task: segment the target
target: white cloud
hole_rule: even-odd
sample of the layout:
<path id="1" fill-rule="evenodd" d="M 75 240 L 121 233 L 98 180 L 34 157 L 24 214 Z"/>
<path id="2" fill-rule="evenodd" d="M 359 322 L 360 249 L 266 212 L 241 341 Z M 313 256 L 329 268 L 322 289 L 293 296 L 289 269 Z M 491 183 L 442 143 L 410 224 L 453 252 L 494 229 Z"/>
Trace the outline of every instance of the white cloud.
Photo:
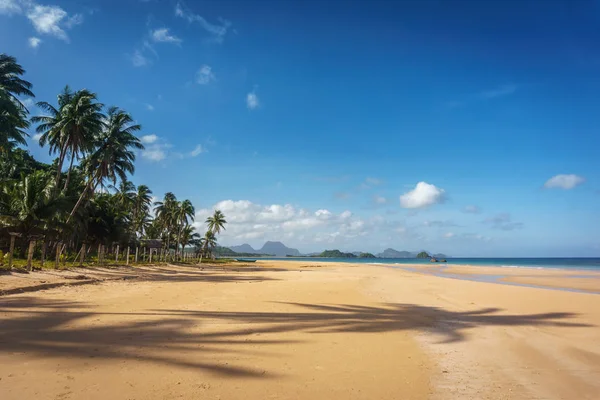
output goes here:
<path id="1" fill-rule="evenodd" d="M 54 36 L 60 39 L 68 42 L 69 40 L 68 36 L 64 30 L 60 26 L 63 21 L 68 15 L 63 9 L 57 6 L 50 6 L 34 5 L 27 13 L 27 18 L 33 23 L 34 27 L 38 33 Z"/>
<path id="2" fill-rule="evenodd" d="M 6 15 L 19 14 L 23 11 L 16 0 L 0 0 L 0 15 L 2 14 Z"/>
<path id="3" fill-rule="evenodd" d="M 183 159 L 197 156 L 208 151 L 205 147 L 199 144 L 190 152 L 180 152 L 164 138 L 154 134 L 140 136 L 140 141 L 144 144 L 146 148 L 140 152 L 142 157 L 147 160 L 157 162 L 167 159 Z"/>
<path id="4" fill-rule="evenodd" d="M 29 109 L 32 108 L 35 104 L 34 100 L 31 98 L 25 98 L 23 99 L 19 99 L 22 104 L 27 108 Z"/>
<path id="5" fill-rule="evenodd" d="M 358 187 L 359 190 L 364 190 L 369 189 L 375 186 L 382 185 L 383 181 L 379 179 L 371 177 L 367 177 L 364 182 L 361 183 Z"/>
<path id="6" fill-rule="evenodd" d="M 518 90 L 518 86 L 513 84 L 509 84 L 498 87 L 492 90 L 486 91 L 481 93 L 481 97 L 487 99 L 491 99 L 509 95 L 514 93 Z"/>
<path id="7" fill-rule="evenodd" d="M 141 152 L 142 157 L 150 161 L 158 162 L 163 160 L 166 158 L 167 154 L 163 146 L 156 144 L 152 144 L 154 145 L 147 146 L 146 149 Z"/>
<path id="8" fill-rule="evenodd" d="M 28 43 L 30 47 L 35 49 L 36 48 L 40 45 L 42 41 L 40 38 L 35 37 L 31 37 L 28 39 Z"/>
<path id="9" fill-rule="evenodd" d="M 155 107 L 154 109 L 154 106 L 148 103 L 145 104 L 147 110 L 150 111 L 154 111 Z"/>
<path id="10" fill-rule="evenodd" d="M 365 181 L 366 184 L 373 186 L 381 185 L 384 182 L 380 179 L 371 177 L 367 177 Z"/>
<path id="11" fill-rule="evenodd" d="M 135 50 L 133 54 L 130 58 L 132 63 L 135 67 L 140 67 L 148 65 L 151 61 L 139 50 Z"/>
<path id="12" fill-rule="evenodd" d="M 202 28 L 210 34 L 214 42 L 218 43 L 222 43 L 231 25 L 230 21 L 220 18 L 219 19 L 219 24 L 214 24 L 210 23 L 203 17 L 190 11 L 181 0 L 175 7 L 175 16 L 185 19 L 190 23 L 198 22 Z"/>
<path id="13" fill-rule="evenodd" d="M 216 79 L 211 67 L 207 65 L 202 65 L 196 74 L 196 81 L 197 83 L 202 85 L 206 85 L 213 81 Z"/>
<path id="14" fill-rule="evenodd" d="M 167 28 L 161 28 L 153 31 L 151 33 L 152 40 L 156 42 L 170 43 L 174 43 L 176 44 L 181 43 L 182 40 L 176 36 L 169 33 L 169 29 Z"/>
<path id="15" fill-rule="evenodd" d="M 400 203 L 403 208 L 421 208 L 433 205 L 442 202 L 444 199 L 445 191 L 431 184 L 424 182 L 419 182 L 414 189 L 400 196 Z"/>
<path id="16" fill-rule="evenodd" d="M 560 174 L 551 178 L 545 183 L 544 187 L 550 189 L 555 188 L 567 190 L 572 189 L 581 184 L 585 182 L 585 180 L 583 177 L 573 174 Z"/>
<path id="17" fill-rule="evenodd" d="M 82 24 L 84 20 L 84 18 L 82 14 L 74 14 L 74 15 L 68 18 L 65 23 L 65 26 L 69 29 L 73 28 L 75 26 Z"/>
<path id="18" fill-rule="evenodd" d="M 457 226 L 454 222 L 450 221 L 440 220 L 435 220 L 431 221 L 424 221 L 423 225 L 426 227 L 434 228 L 453 227 Z"/>
<path id="19" fill-rule="evenodd" d="M 504 230 L 506 231 L 515 230 L 523 228 L 524 224 L 520 222 L 516 222 L 512 221 L 510 214 L 506 213 L 501 213 L 492 217 L 486 218 L 483 222 L 489 225 L 494 229 Z"/>
<path id="20" fill-rule="evenodd" d="M 452 232 L 448 232 L 444 234 L 444 238 L 453 238 L 455 235 L 456 234 Z"/>
<path id="21" fill-rule="evenodd" d="M 373 198 L 374 203 L 377 204 L 382 205 L 387 203 L 387 199 L 384 197 L 375 195 Z"/>
<path id="22" fill-rule="evenodd" d="M 206 149 L 200 144 L 199 144 L 190 152 L 190 156 L 193 157 L 195 157 L 202 153 L 206 153 Z"/>
<path id="23" fill-rule="evenodd" d="M 32 140 L 37 141 L 35 142 L 39 142 L 39 138 L 40 139 L 42 135 L 41 133 L 37 133 L 32 136 Z"/>
<path id="24" fill-rule="evenodd" d="M 260 106 L 260 102 L 258 97 L 254 91 L 249 93 L 248 93 L 246 97 L 246 102 L 248 109 L 253 110 L 259 107 Z"/>
<path id="25" fill-rule="evenodd" d="M 149 134 L 151 135 L 147 135 L 141 136 L 140 141 L 145 144 L 150 144 L 154 143 L 158 140 L 158 136 L 154 134 Z"/>
<path id="26" fill-rule="evenodd" d="M 481 212 L 481 208 L 475 205 L 467 205 L 463 210 L 465 213 L 478 214 Z"/>
<path id="27" fill-rule="evenodd" d="M 22 13 L 22 9 L 20 5 L 19 4 L 19 0 L 0 0 L 0 15 L 8 15 L 10 16 L 14 14 L 18 14 Z"/>

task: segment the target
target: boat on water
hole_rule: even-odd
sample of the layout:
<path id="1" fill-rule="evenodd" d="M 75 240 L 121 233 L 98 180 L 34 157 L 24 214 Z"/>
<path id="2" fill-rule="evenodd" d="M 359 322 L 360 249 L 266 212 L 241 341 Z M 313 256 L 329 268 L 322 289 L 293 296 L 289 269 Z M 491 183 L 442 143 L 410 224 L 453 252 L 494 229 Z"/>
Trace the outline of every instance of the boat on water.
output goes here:
<path id="1" fill-rule="evenodd" d="M 250 259 L 238 258 L 234 260 L 237 262 L 244 262 L 251 263 L 256 262 L 256 259 Z"/>

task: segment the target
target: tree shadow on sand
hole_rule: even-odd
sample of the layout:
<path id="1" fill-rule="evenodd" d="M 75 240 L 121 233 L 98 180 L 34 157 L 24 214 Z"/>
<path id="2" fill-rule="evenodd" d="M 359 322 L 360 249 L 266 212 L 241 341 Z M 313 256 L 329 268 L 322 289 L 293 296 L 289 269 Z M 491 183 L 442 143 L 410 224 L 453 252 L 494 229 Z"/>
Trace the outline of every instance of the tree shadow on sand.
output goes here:
<path id="1" fill-rule="evenodd" d="M 303 304 L 297 303 L 278 303 L 285 308 L 289 308 L 289 312 L 237 312 L 157 309 L 140 312 L 97 312 L 93 306 L 83 303 L 46 300 L 36 297 L 0 298 L 0 353 L 25 353 L 39 357 L 65 356 L 83 358 L 132 360 L 208 371 L 223 376 L 268 378 L 276 375 L 226 362 L 231 355 L 251 355 L 268 356 L 273 346 L 294 342 L 285 339 L 284 333 L 301 331 L 316 335 L 329 332 L 356 334 L 373 334 L 406 330 L 432 332 L 440 336 L 443 343 L 468 340 L 466 332 L 481 326 L 539 326 L 592 327 L 585 324 L 567 321 L 577 315 L 572 313 L 554 313 L 509 315 L 496 308 L 486 308 L 473 311 L 451 311 L 441 308 L 410 304 L 384 304 L 380 306 Z"/>
<path id="2" fill-rule="evenodd" d="M 235 268 L 208 266 L 196 267 L 188 266 L 184 268 L 180 267 L 142 266 L 133 267 L 118 265 L 119 266 L 86 267 L 82 269 L 74 270 L 92 278 L 112 280 L 116 279 L 159 282 L 217 282 L 221 283 L 228 282 L 252 282 L 271 281 L 277 279 L 264 276 L 256 275 L 255 272 L 264 272 L 266 270 L 252 267 L 246 268 Z M 269 269 L 268 272 L 275 272 L 286 271 L 282 269 Z"/>

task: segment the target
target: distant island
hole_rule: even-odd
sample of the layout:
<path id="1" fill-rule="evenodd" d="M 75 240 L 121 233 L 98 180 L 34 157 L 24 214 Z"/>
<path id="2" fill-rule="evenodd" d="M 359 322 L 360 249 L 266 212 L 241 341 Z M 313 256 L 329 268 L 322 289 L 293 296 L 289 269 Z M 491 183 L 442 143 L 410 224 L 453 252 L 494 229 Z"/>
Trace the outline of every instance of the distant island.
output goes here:
<path id="1" fill-rule="evenodd" d="M 251 256 L 258 257 L 262 255 L 269 255 L 273 257 L 285 257 L 289 256 L 293 257 L 302 256 L 299 250 L 285 246 L 282 242 L 267 241 L 259 250 L 256 250 L 248 244 L 243 244 L 239 246 L 230 246 L 229 249 L 235 252 L 244 254 L 248 254 Z"/>
<path id="2" fill-rule="evenodd" d="M 223 257 L 301 257 L 318 258 L 362 258 L 373 259 L 377 258 L 398 259 L 425 259 L 429 258 L 444 259 L 449 257 L 441 253 L 434 254 L 424 250 L 418 252 L 404 251 L 399 251 L 392 248 L 389 248 L 378 254 L 363 251 L 343 252 L 338 249 L 328 250 L 306 254 L 301 254 L 299 250 L 288 247 L 281 242 L 275 241 L 267 241 L 259 250 L 255 249 L 247 243 L 241 245 L 226 247 L 219 247 L 216 255 Z"/>

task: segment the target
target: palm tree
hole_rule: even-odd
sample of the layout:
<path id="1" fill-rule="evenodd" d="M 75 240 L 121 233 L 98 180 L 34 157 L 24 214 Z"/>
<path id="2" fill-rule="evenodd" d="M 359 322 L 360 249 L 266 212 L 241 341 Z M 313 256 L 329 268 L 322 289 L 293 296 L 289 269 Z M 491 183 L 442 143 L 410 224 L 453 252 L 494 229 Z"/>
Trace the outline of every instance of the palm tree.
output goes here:
<path id="1" fill-rule="evenodd" d="M 32 84 L 20 78 L 25 72 L 23 68 L 17 62 L 15 58 L 2 53 L 0 56 L 0 152 L 5 152 L 13 148 L 15 144 L 26 144 L 25 139 L 28 135 L 24 130 L 29 127 L 29 123 L 27 119 L 28 110 L 16 96 L 21 95 L 35 97 L 31 90 Z"/>
<path id="2" fill-rule="evenodd" d="M 54 188 L 54 182 L 46 172 L 37 171 L 27 175 L 23 175 L 19 181 L 4 186 L 0 195 L 0 225 L 8 228 L 12 231 L 22 235 L 25 244 L 36 236 L 42 236 L 56 233 L 60 218 L 66 211 L 68 204 L 63 195 L 56 195 Z"/>
<path id="3" fill-rule="evenodd" d="M 104 116 L 102 112 L 102 104 L 97 102 L 97 95 L 85 89 L 73 93 L 67 85 L 62 93 L 58 95 L 58 109 L 46 102 L 39 102 L 38 107 L 45 110 L 50 115 L 33 117 L 32 122 L 39 124 L 35 131 L 42 134 L 40 138 L 40 145 L 44 146 L 48 142 L 50 154 L 59 152 L 59 158 L 57 169 L 56 183 L 58 187 L 64 160 L 70 156 L 70 163 L 63 191 L 67 188 L 69 182 L 74 160 L 92 151 L 95 137 L 102 131 L 104 123 Z"/>
<path id="4" fill-rule="evenodd" d="M 174 211 L 174 215 L 175 223 L 178 228 L 177 237 L 176 252 L 180 251 L 179 250 L 179 245 L 181 242 L 181 236 L 183 229 L 189 226 L 189 220 L 194 221 L 195 208 L 189 200 L 185 200 L 176 205 Z"/>
<path id="5" fill-rule="evenodd" d="M 225 225 L 227 222 L 223 213 L 219 210 L 215 210 L 212 216 L 211 216 L 206 219 L 206 223 L 208 224 L 208 230 L 216 234 L 220 234 L 221 230 L 225 230 Z"/>
<path id="6" fill-rule="evenodd" d="M 114 195 L 117 203 L 125 212 L 133 212 L 133 208 L 136 194 L 136 189 L 135 185 L 131 182 L 127 180 L 124 180 L 120 182 L 118 186 L 112 186 L 112 189 L 116 191 Z"/>
<path id="7" fill-rule="evenodd" d="M 127 180 L 127 174 L 134 174 L 135 153 L 132 149 L 145 149 L 140 140 L 133 134 L 141 129 L 141 125 L 135 124 L 130 115 L 117 107 L 111 107 L 108 111 L 105 129 L 94 141 L 95 151 L 84 160 L 84 167 L 88 175 L 87 183 L 84 189 L 69 216 L 67 223 L 73 216 L 83 201 L 88 192 L 94 189 L 99 185 L 104 187 L 104 181 L 109 180 L 114 186 L 120 178 L 121 181 Z"/>
<path id="8" fill-rule="evenodd" d="M 143 235 L 144 231 L 148 226 L 150 222 L 150 207 L 152 203 L 152 191 L 145 185 L 139 185 L 133 197 L 133 203 L 132 220 L 134 232 L 140 237 Z"/>
<path id="9" fill-rule="evenodd" d="M 190 225 L 187 225 L 181 232 L 180 237 L 182 248 L 182 256 L 184 253 L 186 245 L 195 243 L 200 237 L 199 233 L 194 232 L 194 227 Z"/>
<path id="10" fill-rule="evenodd" d="M 172 231 L 175 224 L 175 215 L 178 202 L 175 195 L 170 192 L 166 192 L 163 200 L 155 202 L 155 210 L 157 224 L 160 226 L 162 233 L 165 237 L 166 251 L 169 251 L 170 247 L 170 240 L 172 235 Z"/>
<path id="11" fill-rule="evenodd" d="M 201 264 L 202 260 L 202 256 L 204 255 L 209 256 L 212 252 L 212 250 L 216 247 L 217 243 L 216 236 L 210 229 L 209 231 L 207 231 L 202 241 L 202 251 L 200 261 Z"/>

